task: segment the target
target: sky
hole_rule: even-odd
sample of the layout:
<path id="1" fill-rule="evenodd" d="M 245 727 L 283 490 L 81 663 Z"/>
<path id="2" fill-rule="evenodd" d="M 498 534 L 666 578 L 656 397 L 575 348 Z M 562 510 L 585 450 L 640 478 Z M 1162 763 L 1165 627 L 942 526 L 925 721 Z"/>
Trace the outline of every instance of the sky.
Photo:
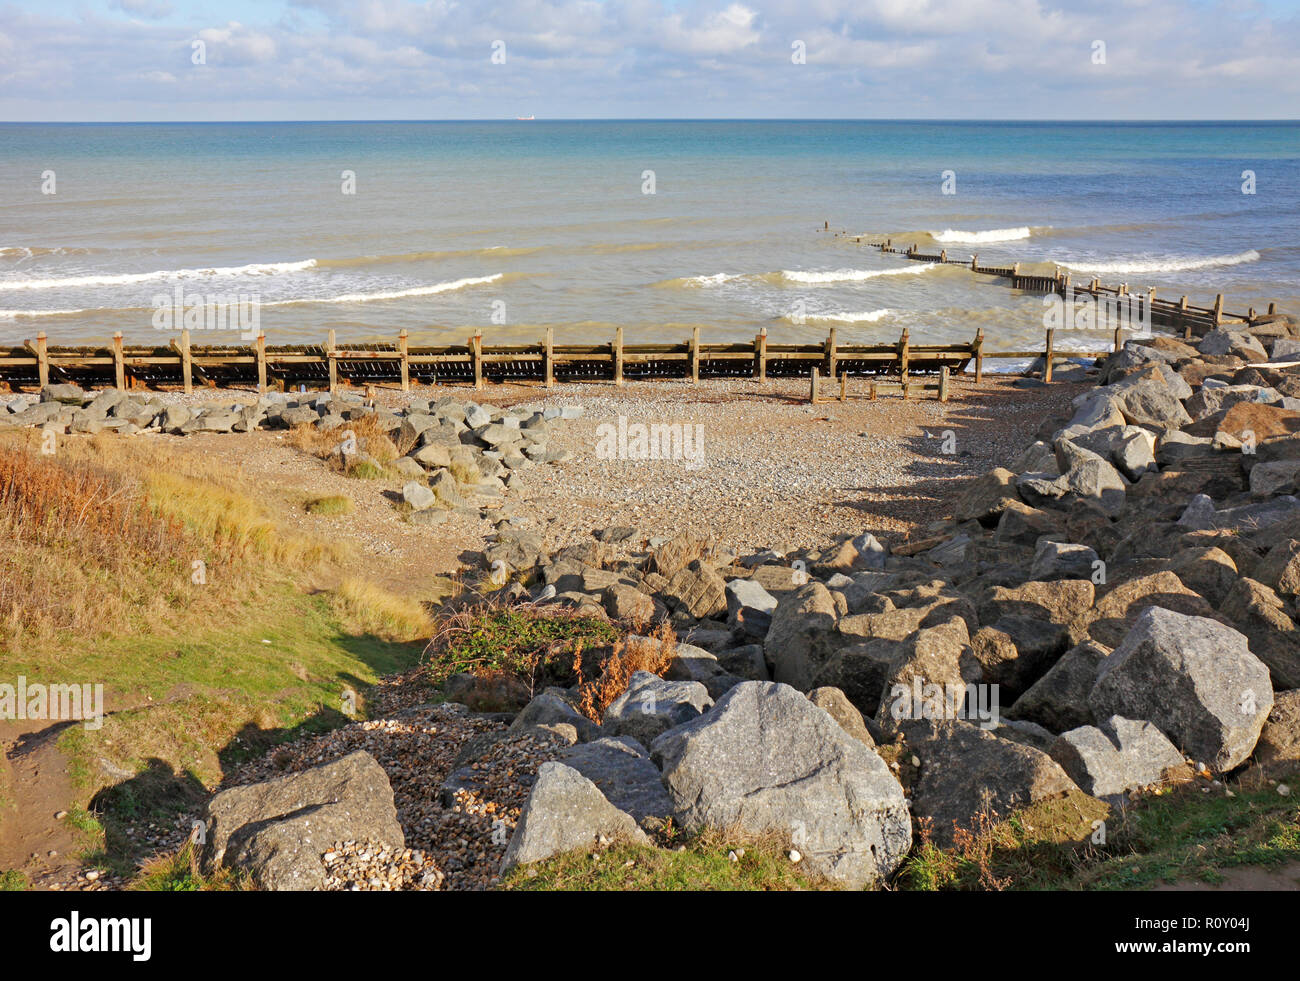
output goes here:
<path id="1" fill-rule="evenodd" d="M 229 0 L 0 0 L 0 121 L 125 121 L 351 119 L 667 118 L 1218 119 L 1300 118 L 1300 0 L 752 0 Z"/>

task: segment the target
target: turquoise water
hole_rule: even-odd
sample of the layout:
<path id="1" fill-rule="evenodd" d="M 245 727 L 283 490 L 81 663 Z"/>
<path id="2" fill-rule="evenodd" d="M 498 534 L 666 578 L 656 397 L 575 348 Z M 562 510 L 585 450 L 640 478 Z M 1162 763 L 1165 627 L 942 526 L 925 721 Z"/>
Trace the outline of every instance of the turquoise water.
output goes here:
<path id="1" fill-rule="evenodd" d="M 697 324 L 705 340 L 748 339 L 765 326 L 772 342 L 820 339 L 833 324 L 844 341 L 893 339 L 906 326 L 918 342 L 970 337 L 977 327 L 1010 344 L 1042 337 L 1043 302 L 957 267 L 927 267 L 857 245 L 847 236 L 885 237 L 994 264 L 1053 262 L 1090 277 L 1204 302 L 1225 291 L 1230 311 L 1274 302 L 1300 313 L 1300 123 L 1159 124 L 693 121 L 0 125 L 0 341 L 12 343 L 44 330 L 54 343 L 103 340 L 119 329 L 133 342 L 159 341 L 158 298 L 253 298 L 270 343 L 321 341 L 331 328 L 343 339 L 389 338 L 406 328 L 415 342 L 460 342 L 480 327 L 487 343 L 532 340 L 553 325 L 557 342 L 604 341 L 621 325 L 630 340 L 684 339 Z M 344 170 L 355 174 L 355 194 L 342 193 Z M 1255 194 L 1241 193 L 1246 170 L 1255 173 Z M 943 194 L 943 172 L 953 172 L 956 194 Z M 52 170 L 55 194 L 41 193 Z"/>

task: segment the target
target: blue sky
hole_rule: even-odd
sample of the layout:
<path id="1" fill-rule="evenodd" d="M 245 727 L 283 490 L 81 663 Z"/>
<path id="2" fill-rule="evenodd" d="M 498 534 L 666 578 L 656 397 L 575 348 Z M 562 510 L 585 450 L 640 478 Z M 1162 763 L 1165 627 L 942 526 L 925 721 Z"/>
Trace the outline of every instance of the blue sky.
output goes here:
<path id="1" fill-rule="evenodd" d="M 652 117 L 907 118 L 1294 118 L 1300 115 L 1300 0 L 772 0 L 486 0 L 231 0 L 0 0 L 0 120 L 439 119 Z M 204 43 L 204 64 L 192 63 L 195 41 Z M 504 62 L 492 60 L 495 41 L 504 43 Z M 800 41 L 806 60 L 794 63 Z M 1104 64 L 1093 54 L 1104 43 Z"/>

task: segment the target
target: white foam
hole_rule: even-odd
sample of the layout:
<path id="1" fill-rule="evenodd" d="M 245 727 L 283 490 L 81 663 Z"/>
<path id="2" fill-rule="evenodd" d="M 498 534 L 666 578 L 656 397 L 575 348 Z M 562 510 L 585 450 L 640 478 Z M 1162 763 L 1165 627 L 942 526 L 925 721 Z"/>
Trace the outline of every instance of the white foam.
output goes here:
<path id="1" fill-rule="evenodd" d="M 498 273 L 482 277 L 472 277 L 430 285 L 397 290 L 368 293 L 353 293 L 322 297 L 306 297 L 263 303 L 262 306 L 273 306 L 327 303 L 359 303 L 390 300 L 439 294 L 472 286 L 490 283 L 501 279 L 504 274 Z"/>
<path id="2" fill-rule="evenodd" d="M 146 273 L 80 276 L 49 279 L 0 281 L 0 291 L 9 291 L 75 287 L 120 285 L 159 280 L 248 275 L 268 275 L 301 271 L 316 267 L 315 258 L 294 262 L 272 263 L 257 263 L 234 267 L 217 267 L 194 269 L 162 270 Z"/>
<path id="3" fill-rule="evenodd" d="M 1136 259 L 1105 263 L 1090 263 L 1085 261 L 1057 263 L 1067 269 L 1104 274 L 1179 272 L 1222 266 L 1228 266 L 1257 261 L 1261 255 L 1254 249 L 1234 254 L 1204 257 L 1173 257 L 1154 259 Z"/>
<path id="4" fill-rule="evenodd" d="M 58 316 L 68 316 L 94 312 L 87 309 L 66 309 L 62 310 L 0 310 L 0 319 L 32 318 Z"/>
<path id="5" fill-rule="evenodd" d="M 862 312 L 847 312 L 823 314 L 809 314 L 804 316 L 803 320 L 813 322 L 846 323 L 866 323 L 875 322 L 892 313 L 890 309 L 882 308 L 877 310 Z"/>
<path id="6" fill-rule="evenodd" d="M 862 281 L 884 276 L 914 274 L 937 268 L 937 264 L 928 263 L 926 264 L 883 270 L 867 270 L 845 269 L 817 272 L 782 270 L 779 275 L 790 282 L 813 284 Z"/>
<path id="7" fill-rule="evenodd" d="M 1032 230 L 1026 226 L 1013 228 L 995 229 L 983 231 L 968 231 L 949 229 L 936 233 L 932 233 L 932 238 L 939 243 L 974 244 L 991 243 L 1021 240 L 1031 238 Z"/>

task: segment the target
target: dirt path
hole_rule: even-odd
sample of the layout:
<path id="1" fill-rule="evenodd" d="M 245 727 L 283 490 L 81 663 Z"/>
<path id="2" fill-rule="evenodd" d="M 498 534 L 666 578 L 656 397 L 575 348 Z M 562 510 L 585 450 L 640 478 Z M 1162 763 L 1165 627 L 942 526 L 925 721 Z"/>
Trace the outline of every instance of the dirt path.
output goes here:
<path id="1" fill-rule="evenodd" d="M 38 724 L 35 728 L 26 722 L 9 721 L 0 723 L 0 839 L 0 870 L 18 869 L 26 873 L 36 888 L 63 879 L 80 867 L 79 853 L 84 846 L 80 833 L 65 820 L 56 820 L 55 815 L 69 810 L 74 795 L 64 756 L 57 747 L 58 736 L 69 723 Z"/>
<path id="2" fill-rule="evenodd" d="M 1224 892 L 1247 891 L 1300 891 L 1300 862 L 1293 862 L 1275 870 L 1256 866 L 1243 866 L 1222 870 L 1223 881 L 1217 884 L 1210 884 L 1197 880 L 1182 880 L 1157 886 L 1151 891 L 1164 892 L 1203 891 Z"/>

